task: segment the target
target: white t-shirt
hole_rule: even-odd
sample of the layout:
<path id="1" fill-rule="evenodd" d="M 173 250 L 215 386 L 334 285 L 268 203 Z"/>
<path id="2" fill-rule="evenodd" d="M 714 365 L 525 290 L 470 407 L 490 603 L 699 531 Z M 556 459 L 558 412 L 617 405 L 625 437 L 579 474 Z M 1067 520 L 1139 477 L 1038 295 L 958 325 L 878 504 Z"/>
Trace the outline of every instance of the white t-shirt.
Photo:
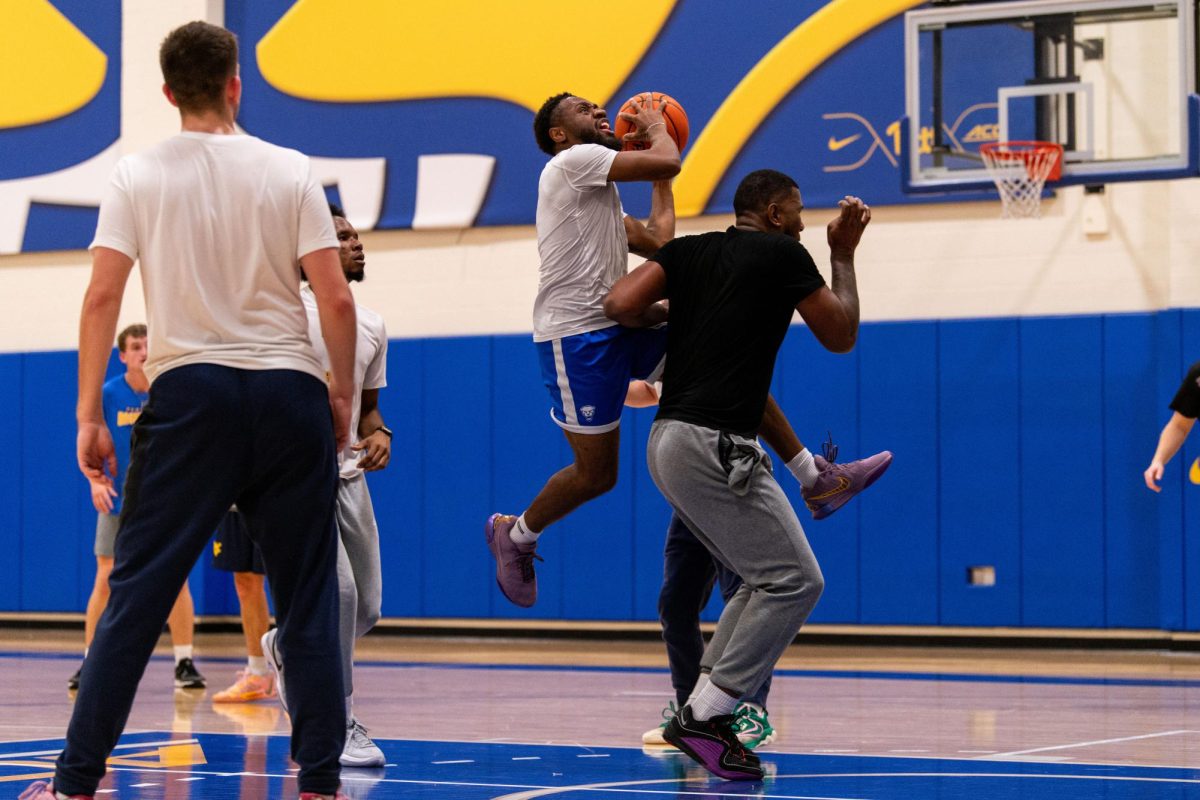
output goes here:
<path id="1" fill-rule="evenodd" d="M 624 214 L 616 185 L 608 180 L 608 174 L 617 152 L 597 144 L 579 144 L 559 153 L 548 162 L 540 177 L 536 222 L 540 260 L 539 285 L 533 316 L 534 341 L 543 341 L 605 328 L 617 324 L 603 314 L 603 299 L 617 279 L 626 274 L 628 263 L 628 244 L 624 223 Z"/>
<path id="2" fill-rule="evenodd" d="M 326 198 L 311 175 L 308 157 L 249 136 L 184 132 L 143 152 L 125 157 L 117 164 L 101 206 L 93 247 L 104 246 L 140 262 L 149 330 L 146 374 L 151 381 L 171 368 L 202 362 L 249 370 L 292 369 L 324 378 L 308 337 L 308 323 L 299 295 L 299 258 L 320 249 L 339 247 Z"/>
<path id="3" fill-rule="evenodd" d="M 339 474 L 344 479 L 349 479 L 363 473 L 357 464 L 362 451 L 351 450 L 351 445 L 359 441 L 358 428 L 361 415 L 361 394 L 363 390 L 380 389 L 386 386 L 387 335 L 383 318 L 375 312 L 356 303 L 357 323 L 356 356 L 354 368 L 354 384 L 350 425 L 350 437 L 344 450 L 339 455 Z M 315 295 L 310 286 L 305 285 L 300 292 L 308 319 L 308 334 L 318 358 L 322 364 L 323 374 L 328 381 L 329 360 L 321 330 Z"/>

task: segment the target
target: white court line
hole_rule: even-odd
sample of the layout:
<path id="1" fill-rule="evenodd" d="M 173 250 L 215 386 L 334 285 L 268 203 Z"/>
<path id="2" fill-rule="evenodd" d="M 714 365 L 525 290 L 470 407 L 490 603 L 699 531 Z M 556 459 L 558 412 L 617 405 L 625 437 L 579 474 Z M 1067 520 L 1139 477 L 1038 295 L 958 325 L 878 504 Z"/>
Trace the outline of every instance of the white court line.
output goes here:
<path id="1" fill-rule="evenodd" d="M 1050 746 L 995 754 L 989 758 L 996 759 L 1042 752 L 1066 749 L 1070 749 L 1154 738 L 1200 732 L 1192 730 L 1175 730 L 1163 732 L 1133 736 L 1074 743 L 1063 745 Z"/>
<path id="2" fill-rule="evenodd" d="M 576 757 L 579 758 L 609 758 L 611 754 L 577 754 Z"/>
<path id="3" fill-rule="evenodd" d="M 467 759 L 461 760 L 449 760 L 435 761 L 429 763 L 436 765 L 460 764 L 475 763 L 475 761 Z"/>
<path id="4" fill-rule="evenodd" d="M 541 756 L 520 756 L 516 757 L 511 757 L 511 761 L 526 761 L 541 760 Z"/>
<path id="5" fill-rule="evenodd" d="M 206 779 L 203 777 L 189 777 L 185 778 L 180 778 L 176 779 L 176 782 L 191 782 L 200 781 Z"/>
<path id="6" fill-rule="evenodd" d="M 121 744 L 112 749 L 116 750 L 155 747 L 171 745 L 199 744 L 198 740 L 193 738 L 186 740 L 171 740 L 152 742 Z M 0 760 L 4 760 L 32 756 L 57 755 L 62 752 L 62 747 L 53 750 L 33 751 L 18 753 L 0 753 Z"/>

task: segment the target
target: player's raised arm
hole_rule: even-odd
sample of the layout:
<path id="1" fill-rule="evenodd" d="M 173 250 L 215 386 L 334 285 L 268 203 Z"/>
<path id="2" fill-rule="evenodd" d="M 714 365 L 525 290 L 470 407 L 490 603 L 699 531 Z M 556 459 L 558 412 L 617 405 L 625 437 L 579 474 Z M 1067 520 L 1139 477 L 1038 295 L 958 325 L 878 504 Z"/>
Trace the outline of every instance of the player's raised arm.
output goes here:
<path id="1" fill-rule="evenodd" d="M 621 112 L 620 117 L 634 127 L 624 138 L 625 141 L 646 141 L 649 146 L 642 150 L 624 150 L 617 154 L 610 168 L 608 179 L 616 182 L 633 181 L 657 181 L 668 180 L 678 175 L 681 167 L 681 159 L 678 147 L 668 132 L 662 111 L 635 99 L 631 104 L 632 112 Z"/>
<path id="2" fill-rule="evenodd" d="M 645 224 L 635 218 L 627 215 L 624 219 L 626 234 L 630 252 L 645 258 L 651 258 L 662 245 L 674 238 L 676 218 L 671 180 L 654 181 L 652 192 L 650 216 Z"/>
<path id="3" fill-rule="evenodd" d="M 860 314 L 855 270 L 854 255 L 862 234 L 870 220 L 870 208 L 857 197 L 848 196 L 839 202 L 839 215 L 827 226 L 827 237 L 831 252 L 832 286 L 814 291 L 797 304 L 797 309 L 816 338 L 829 350 L 840 353 L 849 352 L 856 343 Z"/>

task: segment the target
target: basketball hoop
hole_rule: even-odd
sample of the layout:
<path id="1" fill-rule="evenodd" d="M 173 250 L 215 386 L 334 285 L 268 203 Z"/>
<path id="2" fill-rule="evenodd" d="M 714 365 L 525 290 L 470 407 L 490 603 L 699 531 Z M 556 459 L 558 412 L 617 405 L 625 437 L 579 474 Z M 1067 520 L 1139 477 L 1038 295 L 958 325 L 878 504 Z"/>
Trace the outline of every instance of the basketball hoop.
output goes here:
<path id="1" fill-rule="evenodd" d="M 1039 218 L 1042 191 L 1047 180 L 1055 181 L 1061 177 L 1063 154 L 1063 147 L 1056 143 L 1037 141 L 1007 141 L 981 144 L 980 154 L 999 191 L 1002 203 L 1002 216 L 1006 218 Z"/>

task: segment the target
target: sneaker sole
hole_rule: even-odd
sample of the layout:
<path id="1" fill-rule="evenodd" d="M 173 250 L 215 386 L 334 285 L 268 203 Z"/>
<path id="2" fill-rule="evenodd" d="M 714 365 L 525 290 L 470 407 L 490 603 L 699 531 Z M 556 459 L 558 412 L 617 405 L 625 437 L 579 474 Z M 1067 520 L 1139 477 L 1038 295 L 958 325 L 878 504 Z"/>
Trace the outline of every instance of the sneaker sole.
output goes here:
<path id="1" fill-rule="evenodd" d="M 703 750 L 708 752 L 716 759 L 712 763 L 692 746 L 688 737 L 684 736 L 674 737 L 668 737 L 664 734 L 665 740 L 700 764 L 711 773 L 726 780 L 741 781 L 761 781 L 764 775 L 761 768 L 756 771 L 735 771 L 726 768 L 719 763 L 719 758 L 724 749 L 721 745 L 706 739 L 699 739 L 693 740 L 699 745 L 703 745 Z"/>
<path id="2" fill-rule="evenodd" d="M 217 695 L 213 697 L 213 703 L 224 704 L 234 704 L 249 703 L 261 700 L 268 700 L 275 699 L 275 695 L 271 695 L 255 692 L 232 696 L 225 696 Z"/>
<path id="3" fill-rule="evenodd" d="M 175 688 L 182 689 L 205 689 L 207 685 L 203 682 L 195 681 L 187 681 L 177 680 L 174 682 Z"/>
<path id="4" fill-rule="evenodd" d="M 887 457 L 874 469 L 868 473 L 862 487 L 852 493 L 840 495 L 828 503 L 822 505 L 817 511 L 812 514 L 814 520 L 824 519 L 830 516 L 860 493 L 871 486 L 889 468 L 893 458 L 892 454 L 888 452 Z"/>
<path id="5" fill-rule="evenodd" d="M 385 766 L 386 760 L 383 756 L 368 758 L 370 759 L 357 759 L 343 756 L 339 758 L 339 764 L 344 767 L 357 768 L 373 768 Z"/>
<path id="6" fill-rule="evenodd" d="M 505 515 L 499 513 L 495 513 L 489 517 L 485 526 L 485 538 L 489 551 L 497 565 L 496 572 L 496 580 L 497 586 L 503 596 L 510 602 L 519 607 L 526 608 L 532 607 L 535 602 L 522 602 L 515 599 L 506 592 L 499 578 L 500 566 L 500 558 L 493 545 L 495 537 L 495 521 L 500 517 Z"/>
<path id="7" fill-rule="evenodd" d="M 667 746 L 673 746 L 663 738 L 661 727 L 648 731 L 642 735 L 642 743 L 646 745 Z"/>

